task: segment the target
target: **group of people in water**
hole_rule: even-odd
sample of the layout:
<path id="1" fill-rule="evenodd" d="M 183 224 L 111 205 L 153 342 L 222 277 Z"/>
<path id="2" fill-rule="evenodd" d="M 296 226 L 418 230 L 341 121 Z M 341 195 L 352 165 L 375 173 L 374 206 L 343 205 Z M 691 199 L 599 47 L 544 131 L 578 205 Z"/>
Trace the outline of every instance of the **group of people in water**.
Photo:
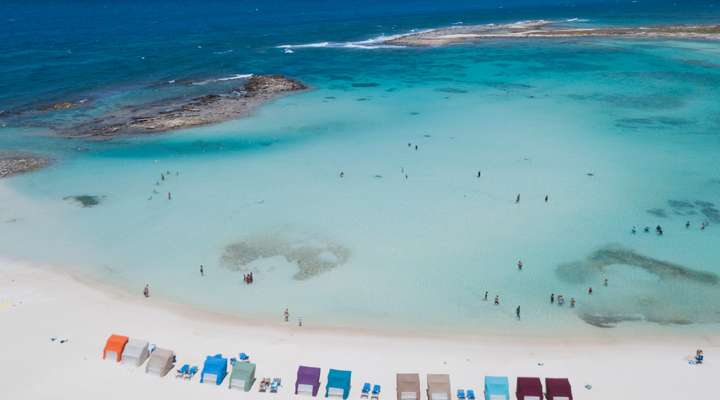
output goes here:
<path id="1" fill-rule="evenodd" d="M 248 284 L 248 285 L 253 283 L 254 281 L 254 277 L 253 272 L 250 272 L 246 274 L 243 274 L 244 278 L 243 278 L 245 283 Z"/>
<path id="2" fill-rule="evenodd" d="M 155 186 L 158 187 L 168 179 L 172 174 L 173 173 L 169 170 L 165 170 L 167 171 L 161 172 L 159 180 L 155 182 Z M 161 193 L 156 189 L 158 188 L 154 188 L 152 192 L 152 193 L 147 200 L 152 200 L 154 195 L 157 195 Z M 169 190 L 167 193 L 167 200 L 172 200 L 172 194 Z M 179 171 L 175 171 L 174 175 L 179 177 Z"/>
<path id="3" fill-rule="evenodd" d="M 659 236 L 661 236 L 665 233 L 661 225 L 657 225 L 655 228 L 655 233 Z M 704 231 L 707 226 L 709 226 L 709 222 L 703 221 L 700 225 L 700 231 Z M 631 229 L 631 234 L 637 234 L 638 230 L 637 226 L 633 226 Z M 643 233 L 650 233 L 650 227 L 646 225 L 643 229 Z M 691 222 L 686 220 L 685 226 L 686 230 L 691 228 Z"/>

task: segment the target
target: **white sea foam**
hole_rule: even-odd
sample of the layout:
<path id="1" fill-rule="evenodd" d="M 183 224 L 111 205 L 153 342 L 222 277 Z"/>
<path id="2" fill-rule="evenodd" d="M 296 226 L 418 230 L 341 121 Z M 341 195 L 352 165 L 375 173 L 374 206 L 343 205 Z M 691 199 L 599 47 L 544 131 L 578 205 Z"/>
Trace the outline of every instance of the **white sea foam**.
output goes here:
<path id="1" fill-rule="evenodd" d="M 209 79 L 201 81 L 190 83 L 193 85 L 204 85 L 215 82 L 220 82 L 234 80 L 247 79 L 253 76 L 253 74 L 237 74 L 231 76 L 219 78 Z"/>
<path id="2" fill-rule="evenodd" d="M 231 48 L 230 50 L 218 51 L 213 52 L 213 54 L 218 55 L 222 55 L 232 53 L 233 51 Z"/>
<path id="3" fill-rule="evenodd" d="M 276 46 L 278 48 L 287 50 L 288 49 L 317 48 L 342 48 L 365 49 L 399 48 L 404 47 L 405 46 L 391 45 L 385 44 L 385 42 L 394 38 L 404 36 L 402 35 L 396 35 L 388 36 L 382 35 L 370 39 L 359 41 L 337 42 L 321 42 L 302 44 L 287 44 Z"/>
<path id="4" fill-rule="evenodd" d="M 570 23 L 575 22 L 587 22 L 591 21 L 589 19 L 577 18 L 571 18 L 564 21 Z"/>

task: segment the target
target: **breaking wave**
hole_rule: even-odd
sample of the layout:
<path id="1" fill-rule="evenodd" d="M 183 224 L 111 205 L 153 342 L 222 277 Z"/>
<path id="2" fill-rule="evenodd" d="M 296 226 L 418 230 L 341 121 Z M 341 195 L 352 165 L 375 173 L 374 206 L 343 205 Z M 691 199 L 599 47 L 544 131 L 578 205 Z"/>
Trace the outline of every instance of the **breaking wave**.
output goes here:
<path id="1" fill-rule="evenodd" d="M 234 75 L 220 78 L 209 79 L 201 81 L 190 83 L 193 85 L 205 85 L 210 83 L 227 81 L 234 80 L 247 79 L 253 76 L 253 74 L 238 74 Z"/>

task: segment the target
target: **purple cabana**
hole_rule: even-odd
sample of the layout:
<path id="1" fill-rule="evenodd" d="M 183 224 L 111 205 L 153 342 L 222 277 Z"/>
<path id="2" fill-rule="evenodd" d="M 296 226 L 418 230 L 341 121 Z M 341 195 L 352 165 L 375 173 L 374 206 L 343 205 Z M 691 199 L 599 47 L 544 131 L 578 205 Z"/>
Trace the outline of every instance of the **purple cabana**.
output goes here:
<path id="1" fill-rule="evenodd" d="M 317 395 L 320 385 L 320 381 L 321 369 L 313 367 L 299 366 L 297 373 L 297 378 L 295 386 L 295 394 L 310 394 L 313 396 Z"/>

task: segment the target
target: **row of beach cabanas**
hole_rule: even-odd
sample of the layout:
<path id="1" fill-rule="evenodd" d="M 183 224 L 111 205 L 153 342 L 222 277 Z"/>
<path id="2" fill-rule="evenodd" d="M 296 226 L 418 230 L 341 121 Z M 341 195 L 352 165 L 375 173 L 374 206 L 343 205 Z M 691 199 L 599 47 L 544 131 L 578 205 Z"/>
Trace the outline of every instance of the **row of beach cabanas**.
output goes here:
<path id="1" fill-rule="evenodd" d="M 176 361 L 175 353 L 170 350 L 155 347 L 144 340 L 130 338 L 120 335 L 111 335 L 107 341 L 103 350 L 103 358 L 139 367 L 147 360 L 145 372 L 163 377 L 174 368 Z M 247 357 L 241 352 L 240 361 L 227 359 L 220 354 L 206 356 L 200 376 L 200 382 L 216 385 L 220 385 L 227 379 L 228 388 L 250 391 L 255 381 L 256 364 L 247 361 Z M 516 383 L 516 400 L 573 400 L 572 387 L 566 378 L 546 378 L 544 388 L 541 379 L 537 377 L 518 377 Z M 320 392 L 322 370 L 316 367 L 299 366 L 293 391 L 297 395 L 317 396 Z M 352 371 L 329 369 L 323 395 L 327 397 L 339 397 L 346 399 L 350 396 Z M 453 400 L 453 396 L 449 374 L 427 374 L 425 395 L 428 400 Z M 422 400 L 420 375 L 416 373 L 402 373 L 396 375 L 397 400 Z M 499 376 L 486 376 L 484 380 L 484 400 L 510 400 L 510 387 L 508 378 Z M 381 389 L 379 384 L 372 387 L 366 382 L 361 389 L 361 398 L 379 399 Z M 260 391 L 277 392 L 282 380 L 276 377 L 271 383 L 262 381 Z M 186 364 L 178 370 L 178 375 L 190 380 L 199 369 L 196 367 L 190 367 Z M 456 396 L 459 400 L 476 400 L 475 390 L 457 389 Z"/>

